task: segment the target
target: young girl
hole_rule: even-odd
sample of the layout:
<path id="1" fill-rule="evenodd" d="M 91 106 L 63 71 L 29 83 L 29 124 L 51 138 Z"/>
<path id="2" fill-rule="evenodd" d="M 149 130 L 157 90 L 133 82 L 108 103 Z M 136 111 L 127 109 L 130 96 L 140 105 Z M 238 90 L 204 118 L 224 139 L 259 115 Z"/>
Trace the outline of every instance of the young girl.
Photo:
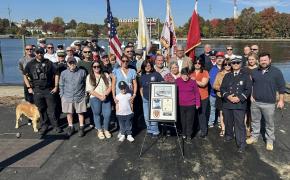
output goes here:
<path id="1" fill-rule="evenodd" d="M 133 104 L 131 103 L 131 99 L 132 95 L 129 93 L 127 91 L 128 86 L 125 81 L 120 81 L 118 85 L 119 89 L 120 89 L 120 93 L 116 95 L 117 102 L 116 105 L 116 114 L 119 122 L 120 128 L 120 132 L 119 141 L 121 141 L 121 142 L 125 140 L 125 135 L 127 135 L 127 139 L 129 142 L 133 142 L 134 140 L 134 138 L 132 136 L 132 119 L 134 115 L 132 110 L 133 108 Z"/>

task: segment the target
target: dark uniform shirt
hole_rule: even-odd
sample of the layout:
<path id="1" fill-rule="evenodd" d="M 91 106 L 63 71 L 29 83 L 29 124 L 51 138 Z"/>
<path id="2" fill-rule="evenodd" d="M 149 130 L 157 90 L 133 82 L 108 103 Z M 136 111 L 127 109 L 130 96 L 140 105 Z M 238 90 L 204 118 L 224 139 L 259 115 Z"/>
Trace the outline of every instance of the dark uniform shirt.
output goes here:
<path id="1" fill-rule="evenodd" d="M 248 74 L 243 72 L 244 71 L 240 71 L 237 75 L 234 75 L 234 72 L 228 73 L 225 76 L 223 80 L 220 88 L 222 97 L 223 97 L 223 108 L 228 109 L 241 109 L 246 110 L 247 106 L 247 99 L 251 94 L 252 86 L 252 82 L 249 75 Z M 233 103 L 228 100 L 228 96 L 230 96 L 232 94 L 240 99 L 240 103 Z"/>
<path id="2" fill-rule="evenodd" d="M 41 61 L 40 62 L 35 59 L 34 59 L 29 62 L 28 63 L 25 68 L 24 73 L 29 79 L 32 84 L 33 89 L 38 89 L 42 90 L 55 87 L 54 86 L 54 77 L 56 73 L 56 68 L 54 64 L 49 60 L 48 59 L 44 59 Z"/>
<path id="3" fill-rule="evenodd" d="M 56 67 L 57 73 L 59 75 L 65 70 L 67 69 L 67 64 L 64 62 L 57 62 L 55 63 L 54 63 Z"/>

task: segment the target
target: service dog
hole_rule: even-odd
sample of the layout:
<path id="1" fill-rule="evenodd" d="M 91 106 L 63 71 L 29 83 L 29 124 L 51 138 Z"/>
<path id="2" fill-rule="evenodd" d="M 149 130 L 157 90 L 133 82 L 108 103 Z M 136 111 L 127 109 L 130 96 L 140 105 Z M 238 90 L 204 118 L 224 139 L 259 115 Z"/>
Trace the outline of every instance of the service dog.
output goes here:
<path id="1" fill-rule="evenodd" d="M 20 116 L 21 117 L 23 115 L 30 119 L 32 122 L 34 132 L 38 132 L 37 125 L 38 120 L 39 122 L 40 114 L 38 109 L 35 105 L 28 102 L 25 102 L 18 104 L 16 108 L 16 124 L 15 128 L 19 128 L 19 120 L 21 120 Z"/>

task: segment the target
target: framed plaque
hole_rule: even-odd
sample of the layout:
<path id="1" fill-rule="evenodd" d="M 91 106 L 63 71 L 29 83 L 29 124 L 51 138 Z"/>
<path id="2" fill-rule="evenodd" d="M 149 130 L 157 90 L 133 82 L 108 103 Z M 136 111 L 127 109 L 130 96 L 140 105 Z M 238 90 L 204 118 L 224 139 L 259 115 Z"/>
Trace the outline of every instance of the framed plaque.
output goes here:
<path id="1" fill-rule="evenodd" d="M 150 83 L 150 90 L 149 117 L 149 121 L 168 122 L 176 122 L 177 116 L 177 91 L 176 84 L 172 83 L 158 82 L 154 82 Z"/>

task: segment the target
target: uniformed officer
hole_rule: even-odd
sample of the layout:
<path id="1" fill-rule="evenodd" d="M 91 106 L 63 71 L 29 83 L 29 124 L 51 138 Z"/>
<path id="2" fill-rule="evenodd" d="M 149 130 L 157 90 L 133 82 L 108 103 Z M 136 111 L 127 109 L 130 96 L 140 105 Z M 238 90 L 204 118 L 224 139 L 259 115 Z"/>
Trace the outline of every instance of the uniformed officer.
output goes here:
<path id="1" fill-rule="evenodd" d="M 40 113 L 40 122 L 41 126 L 40 133 L 41 135 L 45 134 L 48 128 L 48 120 L 50 120 L 50 124 L 54 127 L 55 131 L 59 133 L 62 130 L 58 126 L 58 124 L 55 112 L 56 108 L 56 103 L 54 94 L 58 91 L 58 84 L 59 76 L 57 73 L 56 68 L 50 60 L 44 58 L 44 49 L 40 48 L 35 51 L 36 56 L 26 66 L 24 72 L 24 82 L 28 89 L 29 93 L 34 94 L 34 101 L 36 106 L 37 106 Z"/>
<path id="2" fill-rule="evenodd" d="M 242 63 L 242 58 L 236 57 L 231 60 L 232 72 L 225 75 L 220 88 L 223 99 L 223 108 L 225 127 L 225 141 L 229 141 L 233 139 L 234 135 L 233 133 L 235 132 L 236 142 L 238 146 L 238 152 L 243 153 L 245 149 L 246 143 L 246 130 L 244 122 L 247 105 L 247 98 L 250 96 L 252 87 L 252 82 L 248 74 L 241 71 Z M 234 126 L 234 131 L 232 130 Z"/>

